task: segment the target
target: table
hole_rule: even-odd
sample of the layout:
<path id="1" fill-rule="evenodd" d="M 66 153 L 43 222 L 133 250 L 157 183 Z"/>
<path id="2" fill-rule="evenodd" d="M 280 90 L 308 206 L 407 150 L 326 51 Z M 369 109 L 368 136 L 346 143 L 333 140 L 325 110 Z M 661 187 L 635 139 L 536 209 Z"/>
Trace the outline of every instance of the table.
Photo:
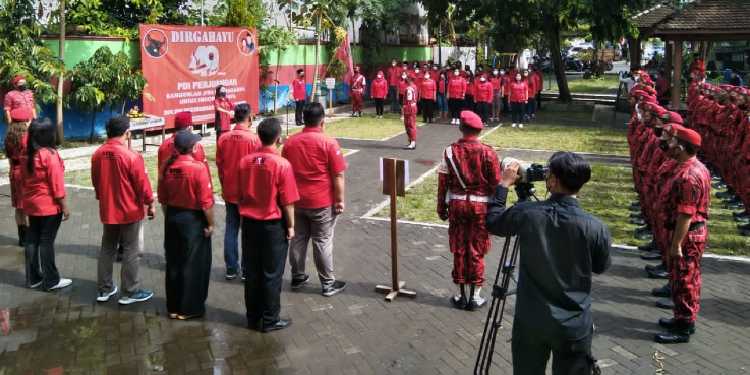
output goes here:
<path id="1" fill-rule="evenodd" d="M 143 141 L 142 142 L 142 152 L 146 152 L 147 141 L 146 138 L 146 132 L 151 131 L 161 130 L 161 140 L 163 143 L 165 136 L 165 121 L 163 117 L 161 117 L 146 115 L 146 117 L 134 118 L 130 118 L 130 130 L 131 134 L 139 132 L 142 134 Z M 129 138 L 128 143 L 129 149 L 131 145 L 131 141 Z M 158 146 L 161 144 L 150 144 L 153 146 Z"/>

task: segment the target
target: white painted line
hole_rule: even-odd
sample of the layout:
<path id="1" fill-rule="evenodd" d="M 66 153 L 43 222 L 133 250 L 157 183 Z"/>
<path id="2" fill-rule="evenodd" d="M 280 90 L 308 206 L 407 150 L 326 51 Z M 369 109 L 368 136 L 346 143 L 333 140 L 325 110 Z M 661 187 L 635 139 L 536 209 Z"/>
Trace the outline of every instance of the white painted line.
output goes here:
<path id="1" fill-rule="evenodd" d="M 397 137 L 405 134 L 406 132 L 405 130 L 394 135 L 384 138 L 379 141 L 383 142 L 388 141 Z M 421 123 L 423 124 L 417 125 L 417 128 L 420 128 L 424 126 L 433 125 L 431 124 L 425 123 Z M 433 123 L 433 124 L 437 124 L 438 123 Z"/>
<path id="2" fill-rule="evenodd" d="M 714 259 L 721 261 L 731 261 L 743 263 L 750 263 L 750 257 L 744 256 L 732 256 L 724 255 L 709 253 L 704 253 L 703 258 L 707 258 Z M 611 248 L 617 249 L 630 254 L 637 255 L 642 253 L 634 246 L 619 244 L 613 244 Z"/>
<path id="3" fill-rule="evenodd" d="M 581 152 L 575 151 L 576 154 L 588 156 L 593 156 L 607 158 L 618 158 L 629 159 L 628 155 L 610 154 L 599 153 Z M 509 151 L 536 152 L 551 153 L 557 152 L 554 150 L 533 149 L 519 148 L 512 148 L 494 147 L 498 150 Z"/>
<path id="4" fill-rule="evenodd" d="M 352 150 L 351 149 L 342 156 L 347 157 L 355 154 L 359 152 L 361 150 L 356 149 Z"/>
<path id="5" fill-rule="evenodd" d="M 65 184 L 66 187 L 68 187 L 81 190 L 91 190 L 91 191 L 95 190 L 94 188 L 90 186 L 86 186 L 71 184 Z"/>
<path id="6" fill-rule="evenodd" d="M 442 228 L 447 229 L 449 226 L 446 224 L 419 222 L 404 220 L 397 220 L 398 223 L 403 224 L 415 225 L 427 227 Z M 390 218 L 372 216 L 368 217 L 363 217 L 360 219 L 388 222 L 390 221 Z"/>

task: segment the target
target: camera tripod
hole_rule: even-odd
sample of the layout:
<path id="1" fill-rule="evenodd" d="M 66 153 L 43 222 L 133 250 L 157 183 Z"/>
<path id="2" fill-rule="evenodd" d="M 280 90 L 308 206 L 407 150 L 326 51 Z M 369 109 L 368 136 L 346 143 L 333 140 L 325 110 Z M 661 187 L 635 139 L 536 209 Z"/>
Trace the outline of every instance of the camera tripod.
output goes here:
<path id="1" fill-rule="evenodd" d="M 480 345 L 477 355 L 474 370 L 474 375 L 489 374 L 499 329 L 502 328 L 502 321 L 508 296 L 516 293 L 509 289 L 511 280 L 517 283 L 513 276 L 519 252 L 520 245 L 517 236 L 513 242 L 511 251 L 511 236 L 506 236 L 492 291 L 492 300 L 489 307 Z M 538 202 L 538 198 L 534 194 L 534 189 L 532 183 L 518 183 L 515 189 L 518 196 L 518 202 L 528 201 L 532 198 Z"/>

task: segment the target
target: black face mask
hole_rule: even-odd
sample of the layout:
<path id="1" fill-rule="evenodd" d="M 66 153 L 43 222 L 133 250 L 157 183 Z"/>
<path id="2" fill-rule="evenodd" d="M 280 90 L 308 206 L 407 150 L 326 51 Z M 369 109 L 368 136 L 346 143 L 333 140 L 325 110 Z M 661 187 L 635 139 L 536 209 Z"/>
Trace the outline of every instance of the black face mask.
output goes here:
<path id="1" fill-rule="evenodd" d="M 219 95 L 221 97 L 226 97 L 226 92 L 220 92 Z"/>
<path id="2" fill-rule="evenodd" d="M 22 84 L 22 85 L 17 86 L 17 89 L 20 91 L 24 91 L 28 89 L 28 86 L 26 84 Z"/>
<path id="3" fill-rule="evenodd" d="M 659 147 L 661 150 L 666 152 L 669 148 L 669 145 L 667 141 L 665 140 L 660 140 L 659 143 Z"/>
<path id="4" fill-rule="evenodd" d="M 654 132 L 656 136 L 657 137 L 661 137 L 663 132 L 663 129 L 661 128 L 654 128 Z"/>

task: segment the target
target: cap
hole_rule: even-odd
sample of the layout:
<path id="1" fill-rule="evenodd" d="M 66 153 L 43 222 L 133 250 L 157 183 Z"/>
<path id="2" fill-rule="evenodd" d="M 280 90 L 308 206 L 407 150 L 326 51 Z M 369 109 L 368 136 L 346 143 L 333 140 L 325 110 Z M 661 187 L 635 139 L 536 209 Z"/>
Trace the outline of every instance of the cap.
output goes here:
<path id="1" fill-rule="evenodd" d="M 691 129 L 685 127 L 679 124 L 672 124 L 672 130 L 675 137 L 681 140 L 689 143 L 696 146 L 700 147 L 702 143 L 701 137 L 698 133 Z"/>
<path id="2" fill-rule="evenodd" d="M 668 111 L 658 116 L 664 119 L 671 123 L 676 123 L 682 125 L 684 124 L 684 121 L 682 117 L 679 113 L 671 111 Z"/>
<path id="3" fill-rule="evenodd" d="M 17 108 L 11 111 L 10 115 L 12 122 L 27 122 L 32 120 L 33 113 L 29 108 L 25 107 L 20 107 L 22 108 Z"/>
<path id="4" fill-rule="evenodd" d="M 11 80 L 11 85 L 16 86 L 18 82 L 27 79 L 22 75 L 15 75 Z"/>
<path id="5" fill-rule="evenodd" d="M 481 118 L 477 114 L 472 111 L 465 110 L 460 113 L 460 117 L 461 123 L 469 127 L 474 129 L 481 130 L 484 128 Z"/>
<path id="6" fill-rule="evenodd" d="M 174 119 L 175 123 L 175 129 L 181 129 L 187 128 L 193 126 L 192 113 L 188 111 L 184 111 L 176 114 Z"/>
<path id="7" fill-rule="evenodd" d="M 176 133 L 174 143 L 176 148 L 184 150 L 186 149 L 190 149 L 201 139 L 200 135 L 192 133 L 191 131 L 185 130 L 181 130 Z"/>

